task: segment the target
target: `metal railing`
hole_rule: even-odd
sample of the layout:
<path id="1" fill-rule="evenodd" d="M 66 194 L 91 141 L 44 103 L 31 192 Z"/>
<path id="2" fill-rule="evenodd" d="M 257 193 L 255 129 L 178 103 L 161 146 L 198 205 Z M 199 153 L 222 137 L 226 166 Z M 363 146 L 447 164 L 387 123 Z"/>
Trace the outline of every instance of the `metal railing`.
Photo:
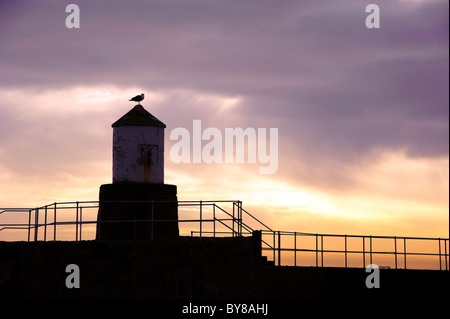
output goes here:
<path id="1" fill-rule="evenodd" d="M 157 220 L 152 218 L 147 220 L 107 220 L 97 221 L 97 215 L 100 201 L 83 201 L 54 203 L 40 207 L 32 208 L 0 208 L 0 240 L 25 240 L 29 241 L 66 240 L 73 240 L 77 241 L 85 239 L 91 240 L 95 238 L 95 230 L 91 229 L 99 223 L 108 223 L 147 222 L 153 223 L 178 222 L 180 227 L 180 233 L 184 231 L 186 235 L 209 236 L 236 236 L 251 235 L 254 229 L 249 225 L 253 223 L 260 229 L 272 230 L 242 207 L 242 201 L 221 200 L 217 201 L 177 201 L 179 220 Z M 149 203 L 153 205 L 161 203 L 167 203 L 171 201 L 140 201 L 140 203 Z M 14 236 L 1 237 L 3 233 L 9 230 L 15 231 Z M 27 236 L 18 236 L 17 231 L 25 231 Z M 87 236 L 83 230 L 90 226 Z M 8 218 L 13 214 L 20 214 L 14 218 Z M 124 201 L 115 201 L 109 203 L 124 203 Z M 242 221 L 245 215 L 249 222 Z M 182 225 L 190 224 L 187 230 Z M 12 219 L 9 223 L 2 220 Z"/>
<path id="2" fill-rule="evenodd" d="M 179 220 L 137 220 L 101 221 L 101 223 L 148 222 L 155 223 L 178 222 L 180 235 L 206 237 L 226 236 L 235 237 L 252 235 L 255 230 L 261 231 L 261 249 L 263 254 L 276 265 L 328 267 L 363 267 L 374 263 L 385 268 L 412 268 L 449 270 L 448 261 L 449 255 L 448 250 L 449 238 L 439 238 L 354 235 L 320 234 L 284 231 L 274 231 L 242 207 L 242 201 L 221 200 L 217 201 L 177 201 Z M 99 201 L 58 202 L 35 208 L 0 208 L 0 241 L 14 241 L 25 240 L 29 241 L 68 240 L 91 240 L 95 239 Z M 427 260 L 417 262 L 414 258 L 423 258 Z M 149 201 L 154 205 L 163 201 Z"/>
<path id="3" fill-rule="evenodd" d="M 265 255 L 277 265 L 328 267 L 365 267 L 369 264 L 376 264 L 384 268 L 405 269 L 430 269 L 449 270 L 448 260 L 449 256 L 448 248 L 449 238 L 405 237 L 387 236 L 348 235 L 330 234 L 320 234 L 296 232 L 262 230 L 262 250 L 269 253 Z M 327 263 L 323 260 L 328 256 Z M 417 258 L 423 260 L 411 260 Z M 324 243 L 328 239 L 328 244 Z"/>

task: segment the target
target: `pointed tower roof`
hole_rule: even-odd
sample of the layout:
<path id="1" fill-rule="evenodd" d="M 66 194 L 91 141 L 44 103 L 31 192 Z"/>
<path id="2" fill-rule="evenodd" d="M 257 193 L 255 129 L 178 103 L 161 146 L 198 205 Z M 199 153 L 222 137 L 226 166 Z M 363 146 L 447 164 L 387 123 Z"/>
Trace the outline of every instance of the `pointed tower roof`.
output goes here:
<path id="1" fill-rule="evenodd" d="M 142 106 L 138 104 L 132 109 L 118 120 L 112 124 L 112 127 L 123 126 L 157 126 L 165 128 L 167 126 L 159 120 L 146 110 Z"/>

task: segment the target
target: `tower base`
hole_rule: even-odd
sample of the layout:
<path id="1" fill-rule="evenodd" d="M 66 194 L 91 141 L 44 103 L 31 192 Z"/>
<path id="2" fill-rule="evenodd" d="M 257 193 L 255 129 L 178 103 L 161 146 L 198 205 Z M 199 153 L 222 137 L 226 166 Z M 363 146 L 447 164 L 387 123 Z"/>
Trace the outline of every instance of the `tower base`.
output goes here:
<path id="1" fill-rule="evenodd" d="M 179 237 L 177 203 L 177 185 L 138 183 L 118 183 L 116 184 L 105 184 L 100 186 L 98 220 L 97 225 L 96 240 L 136 240 L 171 239 Z"/>

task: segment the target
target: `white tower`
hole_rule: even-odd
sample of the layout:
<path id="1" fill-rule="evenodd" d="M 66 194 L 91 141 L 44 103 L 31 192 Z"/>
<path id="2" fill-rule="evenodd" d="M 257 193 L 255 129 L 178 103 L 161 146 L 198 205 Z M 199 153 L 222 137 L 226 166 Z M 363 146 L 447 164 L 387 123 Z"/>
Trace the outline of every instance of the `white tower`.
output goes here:
<path id="1" fill-rule="evenodd" d="M 141 106 L 141 105 L 137 105 L 112 125 L 113 129 L 113 183 L 127 182 L 164 184 L 164 130 L 166 125 L 160 121 Z"/>

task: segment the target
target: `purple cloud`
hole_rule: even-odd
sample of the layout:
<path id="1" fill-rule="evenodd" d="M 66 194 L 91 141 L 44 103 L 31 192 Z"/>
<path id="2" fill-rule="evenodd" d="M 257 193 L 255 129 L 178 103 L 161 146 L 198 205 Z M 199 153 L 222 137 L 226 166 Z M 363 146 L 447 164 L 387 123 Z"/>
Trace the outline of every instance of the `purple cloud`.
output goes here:
<path id="1" fill-rule="evenodd" d="M 290 1 L 276 2 L 271 0 L 221 1 L 80 1 L 81 28 L 68 30 L 65 26 L 65 5 L 58 1 L 47 1 L 38 5 L 33 0 L 4 5 L 0 11 L 0 69 L 3 88 L 21 88 L 24 95 L 30 90 L 62 89 L 81 85 L 92 86 L 111 84 L 120 87 L 141 87 L 150 90 L 166 90 L 183 89 L 212 94 L 243 97 L 243 104 L 234 110 L 238 122 L 217 121 L 217 115 L 181 99 L 161 115 L 179 125 L 190 126 L 194 117 L 219 126 L 229 125 L 245 127 L 280 126 L 281 151 L 312 163 L 318 158 L 326 157 L 345 162 L 356 158 L 375 147 L 406 149 L 413 156 L 448 156 L 448 3 L 444 1 L 423 2 L 393 1 L 380 3 L 381 15 L 381 29 L 369 30 L 364 26 L 366 1 Z M 0 113 L 1 118 L 13 118 L 14 111 L 1 106 Z M 10 124 L 3 124 L 3 132 L 9 131 Z M 30 126 L 43 125 L 30 119 Z"/>

